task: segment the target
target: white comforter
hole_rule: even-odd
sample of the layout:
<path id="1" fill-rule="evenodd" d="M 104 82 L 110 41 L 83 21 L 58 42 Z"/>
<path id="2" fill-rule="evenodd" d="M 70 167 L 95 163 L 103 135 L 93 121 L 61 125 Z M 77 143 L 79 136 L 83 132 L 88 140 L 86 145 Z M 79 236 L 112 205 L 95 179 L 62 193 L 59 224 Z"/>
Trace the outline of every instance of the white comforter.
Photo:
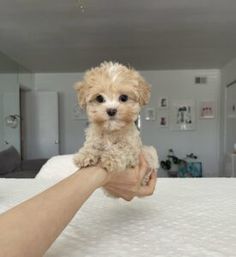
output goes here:
<path id="1" fill-rule="evenodd" d="M 157 190 L 152 197 L 141 199 L 136 199 L 131 202 L 108 198 L 103 194 L 101 190 L 97 190 L 90 198 L 45 255 L 47 257 L 141 257 L 209 257 L 236 257 L 236 179 L 223 178 L 183 179 L 169 179 L 161 178 L 158 182 Z M 0 179 L 0 208 L 1 212 L 55 183 L 56 179 L 52 175 L 49 179 L 42 178 L 24 180 L 20 179 Z"/>
<path id="2" fill-rule="evenodd" d="M 73 159 L 73 155 L 61 155 L 59 156 L 55 156 L 48 160 L 43 166 L 40 171 L 37 175 L 36 178 L 52 179 L 56 181 L 58 181 L 70 175 L 77 170 L 78 170 L 78 167 L 74 164 Z"/>

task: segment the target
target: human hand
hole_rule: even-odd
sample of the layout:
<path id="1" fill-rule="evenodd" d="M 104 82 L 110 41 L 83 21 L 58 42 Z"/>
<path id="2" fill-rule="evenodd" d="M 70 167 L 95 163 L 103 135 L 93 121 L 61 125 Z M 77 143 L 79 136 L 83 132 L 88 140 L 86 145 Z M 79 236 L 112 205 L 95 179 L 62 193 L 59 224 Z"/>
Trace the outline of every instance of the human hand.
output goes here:
<path id="1" fill-rule="evenodd" d="M 144 185 L 142 185 L 143 180 L 146 174 L 150 173 L 150 169 L 148 169 L 147 163 L 144 158 L 143 154 L 140 154 L 139 159 L 139 164 L 136 168 L 131 168 L 123 172 L 115 173 L 108 173 L 106 181 L 103 187 L 104 187 L 107 192 L 116 197 L 120 197 L 130 202 L 135 196 L 142 197 L 152 195 L 154 191 L 156 183 L 157 176 L 156 175 L 156 171 L 152 170 L 148 183 Z"/>

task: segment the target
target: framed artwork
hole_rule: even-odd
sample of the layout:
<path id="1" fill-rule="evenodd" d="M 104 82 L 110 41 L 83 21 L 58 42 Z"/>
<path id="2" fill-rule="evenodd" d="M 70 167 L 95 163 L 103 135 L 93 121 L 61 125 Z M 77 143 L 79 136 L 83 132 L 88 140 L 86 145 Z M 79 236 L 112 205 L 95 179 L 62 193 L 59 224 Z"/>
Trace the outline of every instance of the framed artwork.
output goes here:
<path id="1" fill-rule="evenodd" d="M 159 109 L 168 109 L 169 105 L 168 98 L 166 97 L 160 97 L 158 101 L 158 105 Z"/>
<path id="2" fill-rule="evenodd" d="M 214 119 L 216 116 L 216 105 L 215 101 L 204 101 L 200 102 L 200 109 L 199 107 L 200 117 L 202 119 Z"/>
<path id="3" fill-rule="evenodd" d="M 173 103 L 171 115 L 171 126 L 172 130 L 178 130 L 182 131 L 193 130 L 195 129 L 195 107 L 194 100 L 187 100 L 183 101 L 176 101 Z"/>
<path id="4" fill-rule="evenodd" d="M 164 128 L 165 128 L 169 127 L 169 123 L 168 114 L 159 114 L 158 117 L 158 123 L 159 127 Z"/>
<path id="5" fill-rule="evenodd" d="M 146 108 L 145 113 L 145 120 L 149 121 L 154 120 L 156 119 L 156 115 L 155 108 Z"/>
<path id="6" fill-rule="evenodd" d="M 186 162 L 185 164 L 180 166 L 178 172 L 178 177 L 202 177 L 202 163 L 200 162 Z"/>

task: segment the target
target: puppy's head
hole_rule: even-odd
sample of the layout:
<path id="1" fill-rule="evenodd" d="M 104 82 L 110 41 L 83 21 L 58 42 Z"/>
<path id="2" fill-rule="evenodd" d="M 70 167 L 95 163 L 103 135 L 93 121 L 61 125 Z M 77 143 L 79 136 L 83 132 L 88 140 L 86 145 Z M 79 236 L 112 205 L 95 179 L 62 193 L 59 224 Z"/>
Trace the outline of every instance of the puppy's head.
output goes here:
<path id="1" fill-rule="evenodd" d="M 104 62 L 101 65 L 86 72 L 83 81 L 79 82 L 74 86 L 78 94 L 78 99 L 81 107 L 86 109 L 90 122 L 95 123 L 103 128 L 103 129 L 112 131 L 121 129 L 136 120 L 140 111 L 140 108 L 148 102 L 150 95 L 150 87 L 148 84 L 138 72 L 132 69 L 118 63 Z"/>

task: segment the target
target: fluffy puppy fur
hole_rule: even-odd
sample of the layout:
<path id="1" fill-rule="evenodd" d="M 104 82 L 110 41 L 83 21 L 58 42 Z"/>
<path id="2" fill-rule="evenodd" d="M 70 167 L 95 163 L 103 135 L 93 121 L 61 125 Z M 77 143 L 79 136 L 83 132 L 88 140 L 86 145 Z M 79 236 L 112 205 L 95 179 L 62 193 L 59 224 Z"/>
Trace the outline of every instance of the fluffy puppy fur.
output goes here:
<path id="1" fill-rule="evenodd" d="M 138 130 L 135 124 L 142 106 L 148 103 L 150 96 L 150 86 L 138 72 L 132 69 L 118 63 L 108 62 L 103 62 L 97 67 L 87 71 L 84 77 L 83 81 L 78 82 L 75 86 L 78 96 L 80 106 L 86 110 L 90 124 L 86 131 L 86 140 L 83 147 L 74 156 L 74 161 L 77 166 L 82 167 L 94 166 L 98 163 L 109 172 L 120 172 L 131 167 L 135 167 L 138 163 L 138 157 L 141 151 L 143 151 L 150 168 L 156 169 L 158 165 L 157 155 L 154 147 L 143 147 Z"/>

